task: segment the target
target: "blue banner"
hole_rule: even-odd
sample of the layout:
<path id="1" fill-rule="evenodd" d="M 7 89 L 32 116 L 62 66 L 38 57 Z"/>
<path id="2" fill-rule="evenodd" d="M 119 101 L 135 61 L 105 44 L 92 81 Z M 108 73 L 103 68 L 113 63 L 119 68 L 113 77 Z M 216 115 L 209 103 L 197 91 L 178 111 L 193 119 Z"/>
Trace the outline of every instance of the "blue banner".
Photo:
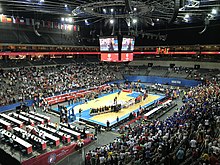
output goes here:
<path id="1" fill-rule="evenodd" d="M 197 85 L 203 83 L 200 81 L 194 80 L 190 80 L 179 78 L 169 78 L 165 77 L 149 76 L 130 76 L 127 75 L 123 77 L 128 81 L 138 82 L 139 81 L 143 83 L 151 83 L 156 84 L 156 83 L 169 85 L 178 86 L 192 87 L 197 86 Z"/>

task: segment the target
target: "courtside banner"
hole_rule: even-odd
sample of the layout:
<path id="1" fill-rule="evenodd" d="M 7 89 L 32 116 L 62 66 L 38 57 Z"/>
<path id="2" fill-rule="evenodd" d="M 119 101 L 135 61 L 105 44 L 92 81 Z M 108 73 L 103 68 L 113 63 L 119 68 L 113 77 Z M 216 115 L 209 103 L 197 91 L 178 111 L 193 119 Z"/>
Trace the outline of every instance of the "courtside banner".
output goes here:
<path id="1" fill-rule="evenodd" d="M 49 152 L 46 153 L 30 159 L 26 160 L 21 163 L 23 165 L 48 165 L 55 164 L 67 156 L 71 154 L 75 151 L 77 150 L 77 144 L 75 143 L 68 146 L 65 146 L 59 149 Z M 84 146 L 90 143 L 92 141 L 89 139 L 85 139 L 84 142 Z"/>

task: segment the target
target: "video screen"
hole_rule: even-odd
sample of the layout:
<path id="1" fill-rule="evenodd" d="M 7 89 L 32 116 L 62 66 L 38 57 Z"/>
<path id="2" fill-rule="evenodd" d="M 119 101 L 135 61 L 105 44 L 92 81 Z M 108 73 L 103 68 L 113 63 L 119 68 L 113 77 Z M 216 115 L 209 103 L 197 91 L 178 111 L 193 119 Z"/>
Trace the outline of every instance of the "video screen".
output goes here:
<path id="1" fill-rule="evenodd" d="M 119 54 L 117 53 L 101 53 L 101 61 L 112 62 L 118 62 L 118 58 Z"/>
<path id="2" fill-rule="evenodd" d="M 120 51 L 126 52 L 130 52 L 134 50 L 135 39 L 131 37 L 124 37 L 122 41 L 122 50 Z"/>
<path id="3" fill-rule="evenodd" d="M 114 52 L 118 51 L 118 41 L 117 37 L 104 37 L 99 39 L 100 43 L 100 51 L 103 52 Z"/>
<path id="4" fill-rule="evenodd" d="M 133 53 L 121 53 L 121 61 L 124 62 L 133 61 Z"/>

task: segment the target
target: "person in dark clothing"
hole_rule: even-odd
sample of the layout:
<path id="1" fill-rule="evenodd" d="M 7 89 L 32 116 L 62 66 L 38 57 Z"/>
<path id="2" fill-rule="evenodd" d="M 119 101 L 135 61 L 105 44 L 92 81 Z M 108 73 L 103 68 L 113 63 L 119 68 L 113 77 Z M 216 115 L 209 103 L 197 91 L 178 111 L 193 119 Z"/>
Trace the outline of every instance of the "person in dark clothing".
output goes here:
<path id="1" fill-rule="evenodd" d="M 118 125 L 119 119 L 118 115 L 116 120 L 117 122 Z"/>
<path id="2" fill-rule="evenodd" d="M 107 123 L 107 131 L 109 131 L 110 123 L 108 119 L 106 125 Z"/>

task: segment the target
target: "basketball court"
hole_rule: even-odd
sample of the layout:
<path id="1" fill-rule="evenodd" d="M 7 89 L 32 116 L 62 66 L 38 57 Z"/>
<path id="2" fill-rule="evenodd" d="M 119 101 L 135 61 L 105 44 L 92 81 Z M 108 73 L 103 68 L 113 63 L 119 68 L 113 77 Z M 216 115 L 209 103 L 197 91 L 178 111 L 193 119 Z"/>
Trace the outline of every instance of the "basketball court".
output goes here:
<path id="1" fill-rule="evenodd" d="M 166 96 L 162 95 L 154 94 L 149 94 L 147 98 L 139 103 L 132 105 L 127 108 L 123 108 L 118 112 L 111 112 L 93 116 L 90 115 L 90 109 L 93 108 L 97 108 L 104 107 L 104 106 L 112 104 L 113 101 L 116 96 L 118 98 L 118 102 L 125 102 L 130 100 L 131 99 L 135 98 L 141 94 L 138 92 L 134 92 L 130 93 L 126 92 L 121 92 L 118 96 L 118 94 L 119 93 L 115 92 L 110 94 L 106 94 L 96 99 L 89 101 L 86 103 L 78 104 L 67 106 L 67 109 L 74 109 L 74 115 L 75 113 L 77 119 L 81 119 L 90 123 L 98 124 L 102 126 L 106 126 L 106 123 L 108 119 L 110 123 L 110 126 L 114 125 L 117 121 L 116 120 L 118 116 L 120 121 L 128 117 L 131 112 L 136 112 L 138 111 L 140 106 L 144 107 L 144 108 L 149 106 L 153 104 L 157 101 L 162 99 Z M 80 107 L 82 111 L 80 118 L 79 111 Z"/>

